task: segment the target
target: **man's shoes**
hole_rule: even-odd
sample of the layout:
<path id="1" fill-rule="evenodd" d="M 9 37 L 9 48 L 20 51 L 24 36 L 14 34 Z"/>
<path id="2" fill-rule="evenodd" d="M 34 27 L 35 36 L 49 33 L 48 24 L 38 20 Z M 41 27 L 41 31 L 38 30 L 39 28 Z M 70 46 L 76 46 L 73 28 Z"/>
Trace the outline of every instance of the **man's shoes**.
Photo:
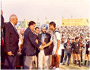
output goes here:
<path id="1" fill-rule="evenodd" d="M 66 65 L 69 66 L 69 64 Z"/>
<path id="2" fill-rule="evenodd" d="M 56 69 L 55 65 L 53 68 L 54 69 Z"/>
<path id="3" fill-rule="evenodd" d="M 86 66 L 87 60 L 85 60 L 84 66 Z"/>
<path id="4" fill-rule="evenodd" d="M 59 67 L 61 65 L 63 65 L 63 63 L 59 63 Z"/>
<path id="5" fill-rule="evenodd" d="M 79 63 L 79 67 L 81 67 L 81 63 L 79 59 L 78 61 Z"/>
<path id="6" fill-rule="evenodd" d="M 77 61 L 75 59 L 74 64 L 77 65 Z"/>
<path id="7" fill-rule="evenodd" d="M 90 61 L 88 61 L 88 65 L 90 68 Z"/>
<path id="8" fill-rule="evenodd" d="M 56 68 L 56 70 L 61 70 L 58 68 Z"/>
<path id="9" fill-rule="evenodd" d="M 65 63 L 62 64 L 65 65 Z"/>

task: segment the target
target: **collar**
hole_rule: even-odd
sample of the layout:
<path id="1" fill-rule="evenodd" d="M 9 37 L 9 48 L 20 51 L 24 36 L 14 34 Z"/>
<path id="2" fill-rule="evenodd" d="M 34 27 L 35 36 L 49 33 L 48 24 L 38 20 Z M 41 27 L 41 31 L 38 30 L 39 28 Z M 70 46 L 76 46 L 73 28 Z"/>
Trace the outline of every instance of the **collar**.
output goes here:
<path id="1" fill-rule="evenodd" d="M 53 32 L 57 31 L 56 30 L 56 27 L 55 30 Z"/>
<path id="2" fill-rule="evenodd" d="M 11 22 L 10 22 L 14 28 L 15 25 Z"/>
<path id="3" fill-rule="evenodd" d="M 55 30 L 52 32 L 54 33 L 58 31 L 55 27 Z"/>
<path id="4" fill-rule="evenodd" d="M 38 34 L 36 32 L 35 34 L 38 36 Z"/>
<path id="5" fill-rule="evenodd" d="M 35 34 L 29 27 L 28 28 L 31 32 Z"/>

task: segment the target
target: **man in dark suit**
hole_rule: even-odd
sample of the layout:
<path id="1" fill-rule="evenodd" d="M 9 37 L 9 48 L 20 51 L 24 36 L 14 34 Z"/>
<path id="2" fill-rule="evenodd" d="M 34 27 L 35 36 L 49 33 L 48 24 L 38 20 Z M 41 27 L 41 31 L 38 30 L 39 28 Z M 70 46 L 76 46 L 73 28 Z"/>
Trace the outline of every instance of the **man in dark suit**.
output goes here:
<path id="1" fill-rule="evenodd" d="M 38 54 L 40 50 L 39 51 L 36 47 L 36 56 L 34 56 L 34 64 L 36 65 L 33 65 L 35 69 L 36 67 L 38 70 Z M 39 32 L 39 27 L 35 27 L 35 31 L 36 39 L 37 39 L 36 41 L 38 44 L 38 37 L 40 30 Z"/>
<path id="2" fill-rule="evenodd" d="M 7 68 L 10 69 L 15 69 L 16 57 L 18 49 L 18 46 L 19 36 L 15 27 L 16 23 L 17 25 L 18 20 L 17 16 L 14 14 L 11 15 L 9 20 L 11 21 L 7 23 L 5 27 L 5 46 L 4 50 L 6 54 L 5 59 L 5 61 L 4 66 L 6 70 Z"/>
<path id="3" fill-rule="evenodd" d="M 28 28 L 25 30 L 24 35 L 23 47 L 22 52 L 24 56 L 24 61 L 23 59 L 24 64 L 23 68 L 24 66 L 24 69 L 30 69 L 31 70 L 32 68 L 32 63 L 33 59 L 36 54 L 36 49 L 40 50 L 39 49 L 39 44 L 37 44 L 36 39 L 36 35 L 34 33 L 35 26 L 35 22 L 34 21 L 30 21 L 28 25 Z"/>
<path id="4" fill-rule="evenodd" d="M 1 50 L 0 48 L 1 52 L 1 68 L 3 68 L 4 58 L 4 42 L 5 30 L 5 23 L 4 22 L 3 11 L 1 9 Z"/>
<path id="5" fill-rule="evenodd" d="M 49 59 L 50 51 L 50 47 L 47 47 L 42 50 L 40 50 L 38 63 L 39 63 L 39 68 L 42 69 L 43 67 L 43 57 L 45 59 L 44 66 L 44 67 L 48 69 L 49 65 Z M 50 40 L 51 37 L 49 33 L 46 33 L 46 31 L 48 28 L 49 27 L 45 24 L 44 23 L 41 27 L 41 29 L 42 33 L 38 35 L 38 39 L 41 45 L 43 45 L 47 44 Z"/>

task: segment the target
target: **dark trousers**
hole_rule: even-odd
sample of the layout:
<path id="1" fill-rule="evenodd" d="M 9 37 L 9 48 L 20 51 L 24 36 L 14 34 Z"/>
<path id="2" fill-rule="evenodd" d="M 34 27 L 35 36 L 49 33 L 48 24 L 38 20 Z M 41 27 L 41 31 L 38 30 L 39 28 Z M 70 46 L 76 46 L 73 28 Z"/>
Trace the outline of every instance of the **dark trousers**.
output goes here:
<path id="1" fill-rule="evenodd" d="M 5 55 L 5 60 L 4 65 L 4 69 L 15 69 L 16 64 L 16 60 L 17 56 L 11 56 Z"/>
<path id="2" fill-rule="evenodd" d="M 1 52 L 1 69 L 3 69 L 4 61 L 5 61 L 5 57 L 3 56 L 5 56 L 4 51 L 4 46 L 1 46 L 1 50 L 0 48 Z"/>
<path id="3" fill-rule="evenodd" d="M 70 62 L 71 52 L 66 52 L 64 60 L 64 64 L 65 63 L 67 59 L 67 55 L 68 56 L 68 60 L 67 64 L 71 63 Z"/>
<path id="4" fill-rule="evenodd" d="M 23 65 L 23 55 L 17 55 L 16 62 L 16 69 L 21 69 L 21 68 Z"/>
<path id="5" fill-rule="evenodd" d="M 83 62 L 82 55 L 82 49 L 81 52 L 81 62 Z"/>
<path id="6" fill-rule="evenodd" d="M 62 52 L 60 62 L 61 64 L 63 62 L 64 54 L 64 49 L 62 49 Z"/>

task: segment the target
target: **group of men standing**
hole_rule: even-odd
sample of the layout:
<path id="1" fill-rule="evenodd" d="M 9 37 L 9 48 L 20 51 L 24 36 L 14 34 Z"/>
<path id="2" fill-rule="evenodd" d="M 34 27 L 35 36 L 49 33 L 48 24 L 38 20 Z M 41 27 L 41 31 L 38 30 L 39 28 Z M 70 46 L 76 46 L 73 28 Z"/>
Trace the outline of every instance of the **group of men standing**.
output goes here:
<path id="1" fill-rule="evenodd" d="M 61 52 L 59 52 L 60 46 L 60 34 L 58 30 L 56 30 L 56 25 L 54 21 L 53 23 L 53 21 L 49 23 L 49 28 L 52 32 L 51 35 L 48 33 L 47 32 L 48 26 L 45 24 L 44 23 L 41 27 L 41 34 L 38 34 L 38 29 L 40 28 L 36 27 L 35 29 L 35 25 L 36 23 L 34 21 L 30 21 L 28 24 L 28 28 L 25 30 L 24 35 L 23 42 L 23 46 L 21 52 L 23 56 L 23 69 L 29 69 L 31 70 L 32 68 L 32 63 L 34 58 L 35 60 L 35 58 L 39 60 L 37 61 L 36 61 L 38 68 L 39 69 L 43 69 L 43 56 L 45 59 L 45 69 L 50 69 L 48 68 L 49 66 L 49 55 L 52 55 L 52 66 L 55 67 L 57 68 L 55 69 L 59 69 L 59 65 L 60 57 L 59 53 Z M 14 14 L 12 14 L 9 19 L 9 21 L 5 26 L 5 44 L 4 49 L 5 55 L 4 59 L 5 57 L 4 64 L 4 69 L 15 69 L 17 56 L 18 51 L 20 50 L 19 47 L 18 42 L 19 44 L 19 35 L 16 28 L 15 29 L 15 25 L 17 25 L 18 19 L 16 15 Z M 35 30 L 37 31 L 35 33 L 34 29 Z M 36 57 L 37 55 L 38 57 L 38 58 Z"/>
<path id="2" fill-rule="evenodd" d="M 61 49 L 59 49 L 63 47 L 63 49 L 62 54 L 63 52 L 63 55 L 61 57 L 61 63 L 62 61 L 64 66 L 67 59 L 68 56 L 68 60 L 67 64 L 69 67 L 70 61 L 72 50 L 73 48 L 73 53 L 74 63 L 77 64 L 77 59 L 79 63 L 79 67 L 81 67 L 81 60 L 80 62 L 81 58 L 80 53 L 81 53 L 80 51 L 83 46 L 81 42 L 82 41 L 81 38 L 77 37 L 76 36 L 75 41 L 70 42 L 70 38 L 68 38 L 66 44 L 61 37 L 60 33 L 59 32 L 56 28 L 56 23 L 52 21 L 52 22 L 49 23 L 49 28 L 50 32 L 51 33 L 47 32 L 48 28 L 48 25 L 46 24 L 42 24 L 41 27 L 41 32 L 40 34 L 39 27 L 34 26 L 37 24 L 33 21 L 30 21 L 28 24 L 28 26 L 26 30 L 20 34 L 18 34 L 18 32 L 15 26 L 17 25 L 18 19 L 16 15 L 14 14 L 12 14 L 9 19 L 9 22 L 8 23 L 4 25 L 5 24 L 1 24 L 2 30 L 2 34 L 1 32 L 2 36 L 1 37 L 2 43 L 1 45 L 5 47 L 1 47 L 1 53 L 5 53 L 4 54 L 3 56 L 3 54 L 1 55 L 1 59 L 3 63 L 3 69 L 14 69 L 16 68 L 17 60 L 19 59 L 19 61 L 22 60 L 22 63 L 23 69 L 29 69 L 31 70 L 32 68 L 33 60 L 35 60 L 36 67 L 37 69 L 41 69 L 42 70 L 43 68 L 45 69 L 49 69 L 51 63 L 52 68 L 59 70 L 59 65 L 60 61 Z M 86 45 L 85 66 L 88 59 L 88 64 L 90 64 L 90 54 L 89 56 L 90 50 L 90 41 L 87 41 Z M 1 16 L 1 20 L 2 22 L 0 23 L 4 23 L 4 19 L 2 15 Z M 18 58 L 18 53 L 21 54 L 22 54 L 22 58 Z M 65 52 L 65 56 L 64 61 L 62 57 L 64 57 L 64 53 L 63 51 L 66 51 Z M 52 59 L 51 57 L 50 55 L 52 55 Z M 44 66 L 43 64 L 44 62 Z"/>

